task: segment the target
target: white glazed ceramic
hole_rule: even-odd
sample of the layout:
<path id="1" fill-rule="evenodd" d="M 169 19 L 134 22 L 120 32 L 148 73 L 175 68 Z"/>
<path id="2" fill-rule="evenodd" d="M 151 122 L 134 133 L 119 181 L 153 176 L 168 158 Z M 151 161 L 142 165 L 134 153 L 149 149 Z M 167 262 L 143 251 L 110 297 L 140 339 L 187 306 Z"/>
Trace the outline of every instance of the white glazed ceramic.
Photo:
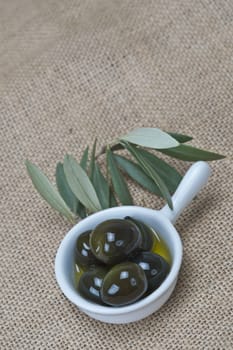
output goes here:
<path id="1" fill-rule="evenodd" d="M 55 264 L 55 272 L 57 281 L 64 295 L 81 310 L 92 318 L 109 323 L 127 323 L 136 321 L 146 317 L 156 311 L 167 301 L 175 287 L 182 260 L 182 244 L 179 236 L 173 225 L 183 210 L 191 201 L 206 183 L 210 174 L 210 169 L 207 163 L 201 161 L 193 164 L 184 177 L 172 198 L 174 210 L 170 210 L 167 205 L 161 210 L 157 211 L 141 207 L 133 206 L 123 206 L 107 209 L 94 214 L 84 219 L 73 227 L 67 234 L 61 243 L 56 255 Z M 98 224 L 106 220 L 114 218 L 123 218 L 126 216 L 132 216 L 146 223 L 154 228 L 164 240 L 171 254 L 172 262 L 170 272 L 160 287 L 148 296 L 130 305 L 122 307 L 116 307 L 102 306 L 88 301 L 79 295 L 74 284 L 74 249 L 77 238 L 82 232 L 92 229 Z"/>

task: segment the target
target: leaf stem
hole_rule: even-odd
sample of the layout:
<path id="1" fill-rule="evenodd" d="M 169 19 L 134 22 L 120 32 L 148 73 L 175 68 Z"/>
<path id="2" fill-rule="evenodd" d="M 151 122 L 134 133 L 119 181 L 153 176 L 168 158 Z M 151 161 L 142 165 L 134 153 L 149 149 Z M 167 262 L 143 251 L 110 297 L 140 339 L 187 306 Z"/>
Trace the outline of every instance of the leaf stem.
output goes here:
<path id="1" fill-rule="evenodd" d="M 100 151 L 98 153 L 97 152 L 95 157 L 96 161 L 101 155 L 106 154 L 108 149 L 112 149 L 114 146 L 119 145 L 119 140 L 117 140 L 119 139 L 115 140 L 101 147 Z"/>
<path id="2" fill-rule="evenodd" d="M 105 145 L 103 146 L 102 146 L 100 151 L 96 154 L 95 159 L 98 159 L 101 155 L 106 153 L 107 149 L 107 146 L 109 145 Z"/>

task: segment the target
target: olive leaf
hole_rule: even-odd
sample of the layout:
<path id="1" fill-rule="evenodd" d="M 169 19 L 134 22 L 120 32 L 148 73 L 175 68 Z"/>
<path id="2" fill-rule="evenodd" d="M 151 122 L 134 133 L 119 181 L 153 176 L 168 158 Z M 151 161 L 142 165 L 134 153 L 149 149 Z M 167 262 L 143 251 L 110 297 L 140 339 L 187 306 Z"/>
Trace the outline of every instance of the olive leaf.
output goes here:
<path id="1" fill-rule="evenodd" d="M 60 161 L 57 165 L 56 170 L 56 182 L 58 190 L 61 196 L 73 213 L 75 214 L 79 213 L 77 212 L 78 206 L 78 202 L 79 202 L 76 196 L 74 195 L 69 186 L 65 176 L 63 165 Z"/>
<path id="2" fill-rule="evenodd" d="M 127 142 L 123 142 L 123 143 L 126 148 L 133 156 L 137 161 L 142 168 L 154 181 L 157 185 L 160 191 L 162 196 L 167 202 L 171 210 L 172 208 L 173 210 L 173 206 L 171 197 L 168 189 L 166 185 L 155 169 L 153 168 L 148 160 L 142 157 L 142 156 L 136 147 Z"/>
<path id="3" fill-rule="evenodd" d="M 107 163 L 106 170 L 106 180 L 108 184 L 109 188 L 109 205 L 110 207 L 114 207 L 118 205 L 117 200 L 114 193 L 114 189 L 113 189 L 111 176 L 109 172 L 109 168 Z M 113 157 L 113 152 L 112 155 Z M 106 156 L 107 158 L 107 153 Z"/>
<path id="4" fill-rule="evenodd" d="M 82 204 L 91 212 L 95 212 L 102 209 L 98 199 L 96 192 L 87 174 L 73 157 L 69 155 L 66 155 L 64 161 L 64 169 L 66 178 L 69 185 L 72 191 Z"/>
<path id="5" fill-rule="evenodd" d="M 61 214 L 66 217 L 69 221 L 74 222 L 74 216 L 73 214 L 59 193 L 56 189 L 51 183 L 46 176 L 37 166 L 30 162 L 31 161 L 26 160 L 25 164 L 27 169 L 27 171 L 31 179 L 33 184 L 42 197 L 47 201 L 49 205 L 59 212 Z"/>
<path id="6" fill-rule="evenodd" d="M 120 155 L 114 154 L 114 158 L 121 169 L 128 174 L 128 176 L 138 183 L 140 185 L 152 193 L 157 194 L 155 195 L 161 196 L 161 193 L 158 187 L 154 181 L 149 177 L 139 165 L 132 161 Z"/>
<path id="7" fill-rule="evenodd" d="M 89 147 L 87 146 L 83 153 L 82 157 L 80 161 L 80 165 L 85 171 L 87 168 L 88 157 Z"/>
<path id="8" fill-rule="evenodd" d="M 166 132 L 168 134 L 180 143 L 184 143 L 192 140 L 193 138 L 190 136 L 182 134 L 169 132 L 163 131 Z M 117 143 L 113 144 L 110 148 L 112 151 L 116 151 L 124 149 L 124 147 L 123 145 L 119 143 Z"/>
<path id="9" fill-rule="evenodd" d="M 95 164 L 95 159 L 96 147 L 97 139 L 95 139 L 92 150 L 91 155 L 90 163 L 89 168 L 89 172 L 88 170 L 89 176 L 89 177 L 92 181 L 93 177 Z"/>
<path id="10" fill-rule="evenodd" d="M 83 153 L 82 157 L 80 161 L 80 166 L 84 169 L 82 170 L 86 171 L 88 162 L 88 157 L 89 147 L 87 146 Z M 85 218 L 87 216 L 87 212 L 85 206 L 79 201 L 78 200 L 77 211 L 78 215 L 82 218 Z"/>
<path id="11" fill-rule="evenodd" d="M 180 143 L 184 143 L 192 140 L 193 138 L 190 136 L 182 134 L 176 133 L 168 132 L 166 132 Z"/>
<path id="12" fill-rule="evenodd" d="M 153 154 L 143 149 L 139 148 L 137 148 L 138 153 L 140 154 L 142 158 L 148 161 L 148 162 L 151 166 L 158 174 L 163 180 L 165 183 L 168 189 L 171 193 L 174 193 L 177 188 L 177 187 L 182 179 L 182 175 L 173 167 L 171 166 L 167 163 Z"/>
<path id="13" fill-rule="evenodd" d="M 176 147 L 168 149 L 158 150 L 159 151 L 171 157 L 186 161 L 196 161 L 200 160 L 207 161 L 211 161 L 225 158 L 225 156 L 212 152 L 207 151 L 193 147 L 189 145 L 180 144 L 178 147 Z"/>
<path id="14" fill-rule="evenodd" d="M 193 138 L 190 136 L 182 134 L 169 132 L 163 131 L 168 134 L 180 143 L 184 143 L 192 140 Z M 119 143 L 116 143 L 114 144 L 110 147 L 112 151 L 116 151 L 124 149 L 124 147 L 123 145 Z"/>
<path id="15" fill-rule="evenodd" d="M 57 165 L 56 170 L 56 182 L 58 190 L 63 199 L 72 211 L 73 213 L 77 215 L 78 214 L 81 218 L 85 218 L 86 216 L 86 209 L 74 194 L 71 190 L 66 179 L 63 165 L 60 161 Z M 85 170 L 87 165 L 88 155 L 88 146 L 84 151 L 80 162 L 80 166 Z"/>
<path id="16" fill-rule="evenodd" d="M 89 147 L 87 146 L 83 153 L 82 157 L 80 161 L 80 165 L 83 169 L 85 172 L 87 168 L 88 158 Z M 77 213 L 81 218 L 85 218 L 87 216 L 87 212 L 85 207 L 78 199 L 77 209 Z"/>
<path id="17" fill-rule="evenodd" d="M 120 172 L 114 159 L 112 151 L 108 148 L 107 151 L 107 163 L 110 175 L 111 175 L 113 187 L 116 194 L 123 205 L 132 205 L 133 201 L 130 193 L 126 183 Z"/>
<path id="18" fill-rule="evenodd" d="M 129 142 L 137 145 L 149 148 L 158 149 L 165 149 L 175 147 L 179 145 L 179 142 L 167 133 L 157 128 L 139 128 L 132 131 L 126 135 L 120 137 L 119 139 L 123 141 Z"/>
<path id="19" fill-rule="evenodd" d="M 108 182 L 105 178 L 101 171 L 99 166 L 98 166 L 97 162 L 94 163 L 93 176 L 92 181 L 95 188 L 102 208 L 105 209 L 107 208 L 116 206 L 117 204 L 116 200 L 109 186 Z"/>
<path id="20" fill-rule="evenodd" d="M 152 179 L 151 177 L 147 175 L 147 174 L 140 165 L 120 155 L 114 154 L 114 157 L 116 161 L 122 170 L 126 172 L 130 177 L 140 185 L 146 189 L 150 192 L 155 194 L 159 196 L 162 196 L 161 192 L 156 184 Z M 167 173 L 166 176 L 166 180 L 161 174 L 162 172 L 160 168 L 155 167 L 158 171 L 158 174 L 162 177 L 168 188 L 171 193 L 175 192 L 177 186 L 183 177 L 179 173 L 179 176 L 174 179 L 167 176 Z M 169 166 L 166 162 L 163 166 Z M 154 168 L 154 163 L 152 165 Z M 172 169 L 176 171 L 173 167 Z"/>

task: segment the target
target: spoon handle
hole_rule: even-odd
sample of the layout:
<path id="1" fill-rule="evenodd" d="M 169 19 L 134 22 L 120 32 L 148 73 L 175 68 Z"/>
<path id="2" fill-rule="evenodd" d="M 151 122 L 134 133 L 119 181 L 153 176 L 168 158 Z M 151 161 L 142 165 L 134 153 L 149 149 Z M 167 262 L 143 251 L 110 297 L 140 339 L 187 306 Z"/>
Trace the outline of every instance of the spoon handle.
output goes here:
<path id="1" fill-rule="evenodd" d="M 176 191 L 172 197 L 173 207 L 172 211 L 167 204 L 159 211 L 164 215 L 174 224 L 179 216 L 185 208 L 192 200 L 197 194 L 206 184 L 210 175 L 211 171 L 210 166 L 206 162 L 202 161 L 198 161 L 191 166 L 183 178 L 178 187 Z"/>

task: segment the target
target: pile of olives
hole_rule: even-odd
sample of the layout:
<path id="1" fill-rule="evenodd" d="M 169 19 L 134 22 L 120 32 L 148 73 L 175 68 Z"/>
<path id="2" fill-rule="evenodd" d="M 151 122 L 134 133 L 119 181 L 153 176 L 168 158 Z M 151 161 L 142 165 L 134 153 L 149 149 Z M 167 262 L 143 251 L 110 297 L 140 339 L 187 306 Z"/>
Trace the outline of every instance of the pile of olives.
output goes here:
<path id="1" fill-rule="evenodd" d="M 169 265 L 165 259 L 161 256 L 152 252 L 152 248 L 159 239 L 152 228 L 140 221 L 130 217 L 126 217 L 123 219 L 113 219 L 105 221 L 96 226 L 95 229 L 84 232 L 77 239 L 75 250 L 75 254 L 76 264 L 84 271 L 79 279 L 77 288 L 79 293 L 85 298 L 98 304 L 118 307 L 130 304 L 149 294 L 161 285 L 169 271 Z"/>

